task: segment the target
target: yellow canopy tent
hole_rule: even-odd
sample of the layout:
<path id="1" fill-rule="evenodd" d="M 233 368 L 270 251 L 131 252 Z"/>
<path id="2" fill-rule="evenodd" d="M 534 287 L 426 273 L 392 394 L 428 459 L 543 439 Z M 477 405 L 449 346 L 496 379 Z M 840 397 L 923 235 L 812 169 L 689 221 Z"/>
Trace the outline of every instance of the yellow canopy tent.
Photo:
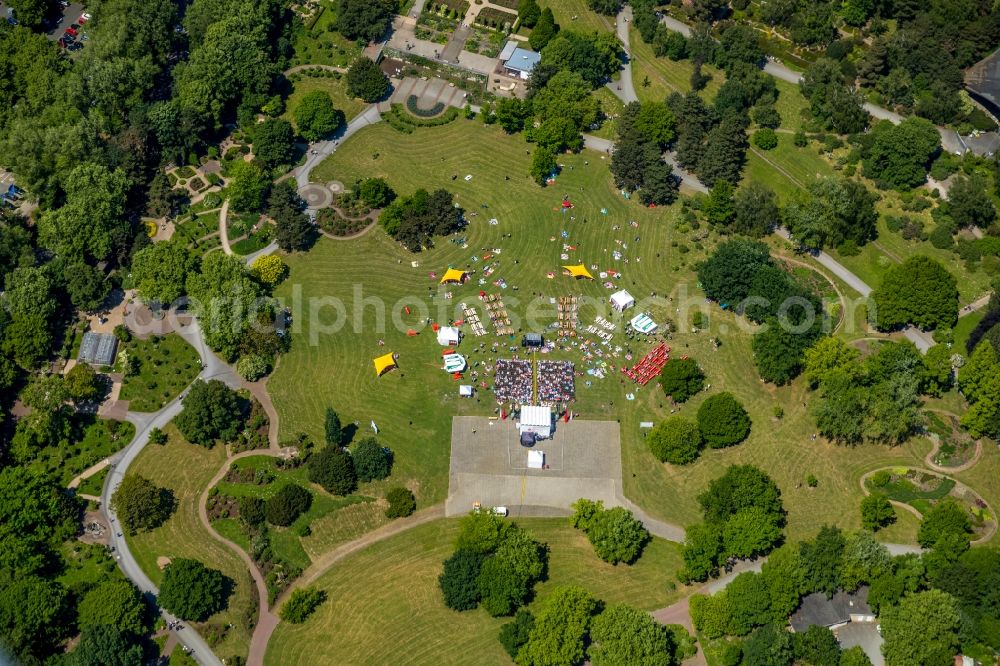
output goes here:
<path id="1" fill-rule="evenodd" d="M 571 276 L 575 278 L 584 278 L 593 280 L 593 277 L 582 263 L 581 265 L 563 266 L 563 269 Z"/>
<path id="2" fill-rule="evenodd" d="M 378 357 L 373 360 L 377 376 L 380 376 L 389 370 L 397 367 L 394 353 L 390 352 L 388 354 Z"/>
<path id="3" fill-rule="evenodd" d="M 440 283 L 452 282 L 461 283 L 466 275 L 465 271 L 457 269 L 448 269 L 440 281 Z"/>

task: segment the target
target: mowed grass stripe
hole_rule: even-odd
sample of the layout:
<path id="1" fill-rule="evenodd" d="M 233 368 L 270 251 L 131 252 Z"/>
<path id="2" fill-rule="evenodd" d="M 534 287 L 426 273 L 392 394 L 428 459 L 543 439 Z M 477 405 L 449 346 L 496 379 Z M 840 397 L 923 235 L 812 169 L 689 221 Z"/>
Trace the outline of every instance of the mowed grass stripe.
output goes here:
<path id="1" fill-rule="evenodd" d="M 481 609 L 459 613 L 444 607 L 437 583 L 443 561 L 451 555 L 458 525 L 456 518 L 422 525 L 342 560 L 315 583 L 327 592 L 329 598 L 304 625 L 280 624 L 271 638 L 265 664 L 433 664 L 510 663 L 496 638 L 500 626 L 510 618 L 491 618 Z M 634 566 L 613 566 L 598 560 L 584 534 L 570 527 L 566 519 L 520 519 L 516 522 L 551 548 L 548 579 L 537 586 L 532 608 L 556 586 L 578 584 L 608 603 L 629 603 L 645 610 L 666 606 L 690 590 L 670 588 L 682 563 L 677 545 L 654 539 Z"/>
<path id="2" fill-rule="evenodd" d="M 129 470 L 173 491 L 177 502 L 177 510 L 160 528 L 128 538 L 129 546 L 143 570 L 159 586 L 163 573 L 157 565 L 157 558 L 192 558 L 221 571 L 236 583 L 227 608 L 208 619 L 213 624 L 233 625 L 224 640 L 213 648 L 219 656 L 241 655 L 245 657 L 248 651 L 251 631 L 245 622 L 247 613 L 256 606 L 257 591 L 246 567 L 232 551 L 212 537 L 203 527 L 198 516 L 198 498 L 226 458 L 224 449 L 220 446 L 209 449 L 185 442 L 172 424 L 163 429 L 170 436 L 166 445 L 148 444 Z"/>
<path id="3" fill-rule="evenodd" d="M 674 249 L 669 246 L 674 209 L 644 209 L 615 192 L 600 154 L 589 152 L 559 157 L 565 168 L 554 186 L 542 189 L 527 177 L 531 146 L 518 137 L 505 137 L 499 129 L 462 120 L 403 136 L 383 124 L 368 128 L 351 139 L 313 174 L 319 180 L 336 179 L 349 184 L 362 177 L 383 176 L 403 195 L 420 188 L 447 187 L 470 214 L 466 250 L 442 238 L 434 249 L 416 254 L 407 253 L 377 228 L 363 238 L 345 242 L 324 239 L 306 255 L 289 256 L 290 276 L 277 292 L 289 303 L 297 290 L 304 305 L 313 297 L 333 296 L 343 300 L 351 318 L 364 297 L 379 296 L 386 307 L 387 331 L 378 330 L 375 306 L 359 309 L 361 326 L 348 325 L 334 334 L 316 336 L 316 346 L 310 341 L 307 308 L 297 317 L 292 349 L 282 360 L 269 386 L 279 411 L 283 439 L 302 431 L 320 439 L 324 409 L 331 405 L 368 435 L 372 419 L 382 431 L 381 439 L 395 451 L 397 464 L 391 482 L 403 482 L 414 488 L 422 505 L 443 500 L 446 494 L 450 422 L 452 414 L 492 414 L 492 398 L 484 392 L 480 402 L 458 400 L 457 383 L 440 370 L 440 348 L 428 331 L 416 337 L 406 337 L 405 328 L 421 329 L 421 313 L 412 299 L 413 315 L 403 315 L 402 331 L 391 325 L 392 308 L 405 296 L 431 306 L 431 319 L 460 318 L 459 303 L 478 305 L 478 290 L 501 293 L 513 318 L 523 315 L 533 293 L 587 295 L 604 304 L 609 292 L 599 284 L 570 281 L 561 275 L 560 265 L 574 261 L 621 269 L 627 277 L 620 284 L 639 293 L 664 290 Z M 440 274 L 448 266 L 480 268 L 469 259 L 499 245 L 501 268 L 490 280 L 503 276 L 512 288 L 468 284 L 450 288 L 455 298 L 443 301 L 429 272 Z M 614 418 L 617 382 L 610 378 L 589 389 L 579 388 L 580 406 L 590 417 Z M 399 369 L 376 379 L 370 359 L 392 350 L 399 354 Z M 639 255 L 641 266 L 612 260 L 616 239 L 631 244 L 627 255 Z M 460 349 L 466 353 L 481 341 L 492 342 L 496 337 L 468 338 Z M 565 215 L 556 211 L 566 194 L 577 206 Z M 563 242 L 579 247 L 568 260 L 561 260 Z M 335 310 L 326 307 L 319 321 L 332 322 Z M 584 325 L 593 321 L 593 311 L 580 317 Z M 558 274 L 554 280 L 545 279 L 547 270 Z M 501 221 L 496 227 L 487 223 L 493 216 Z M 470 356 L 470 360 L 487 360 L 483 354 Z M 639 228 L 628 226 L 631 218 L 639 221 Z"/>

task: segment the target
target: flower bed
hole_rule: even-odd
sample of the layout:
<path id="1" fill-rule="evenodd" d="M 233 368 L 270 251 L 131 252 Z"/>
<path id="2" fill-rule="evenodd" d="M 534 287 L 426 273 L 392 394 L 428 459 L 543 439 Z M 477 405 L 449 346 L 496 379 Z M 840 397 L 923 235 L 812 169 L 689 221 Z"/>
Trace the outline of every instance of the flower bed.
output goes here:
<path id="1" fill-rule="evenodd" d="M 317 222 L 323 230 L 333 236 L 342 237 L 347 237 L 358 233 L 365 229 L 372 222 L 367 218 L 363 218 L 349 219 L 342 216 L 335 210 L 331 208 L 326 208 L 317 212 Z"/>
<path id="2" fill-rule="evenodd" d="M 411 113 L 422 118 L 430 118 L 440 115 L 445 109 L 446 105 L 442 102 L 437 102 L 431 109 L 423 109 L 418 106 L 419 98 L 415 95 L 410 95 L 407 99 L 406 104 L 407 110 Z"/>
<path id="3" fill-rule="evenodd" d="M 939 446 L 933 458 L 934 464 L 944 467 L 958 467 L 968 462 L 975 454 L 977 442 L 960 429 L 957 417 L 953 415 L 930 412 L 927 416 L 927 430 L 938 438 Z"/>
<path id="4" fill-rule="evenodd" d="M 488 28 L 505 32 L 509 32 L 517 18 L 516 14 L 509 13 L 493 7 L 486 7 L 481 10 L 475 19 L 475 23 Z"/>
<path id="5" fill-rule="evenodd" d="M 916 470 L 911 470 L 904 468 L 891 470 L 887 481 L 883 484 L 879 483 L 886 477 L 880 473 L 876 473 L 867 479 L 866 486 L 871 492 L 876 492 L 885 495 L 888 499 L 903 503 L 911 504 L 916 500 L 938 500 L 948 495 L 955 485 L 955 481 L 951 479 Z"/>
<path id="6" fill-rule="evenodd" d="M 928 471 L 901 467 L 881 470 L 872 473 L 865 478 L 864 485 L 869 492 L 882 494 L 892 501 L 909 505 L 921 514 L 925 514 L 940 500 L 949 496 L 967 508 L 973 529 L 973 539 L 987 538 L 996 529 L 996 517 L 985 502 L 975 491 L 959 484 L 951 478 Z"/>

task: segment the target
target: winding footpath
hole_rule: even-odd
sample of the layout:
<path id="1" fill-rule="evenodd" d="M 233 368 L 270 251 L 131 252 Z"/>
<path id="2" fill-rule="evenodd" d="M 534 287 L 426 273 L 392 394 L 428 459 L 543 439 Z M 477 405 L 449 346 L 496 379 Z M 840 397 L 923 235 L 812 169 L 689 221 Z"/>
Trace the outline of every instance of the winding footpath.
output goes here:
<path id="1" fill-rule="evenodd" d="M 775 78 L 797 86 L 803 78 L 803 74 L 791 69 L 782 62 L 768 59 L 763 67 L 763 71 Z M 938 126 L 936 128 L 941 136 L 943 148 L 954 154 L 963 154 L 966 149 L 958 133 L 954 130 Z M 903 121 L 904 117 L 888 109 L 869 103 L 864 103 L 865 110 L 876 119 L 885 120 L 898 124 Z M 690 37 L 692 33 L 690 26 L 672 17 L 664 16 L 660 22 L 669 30 L 680 33 L 686 37 Z"/>
<path id="2" fill-rule="evenodd" d="M 135 460 L 149 441 L 150 431 L 154 428 L 164 428 L 182 409 L 182 394 L 155 413 L 128 412 L 126 419 L 136 426 L 136 434 L 127 446 L 109 459 L 110 470 L 107 476 L 101 497 L 101 509 L 110 527 L 109 546 L 114 549 L 119 568 L 143 593 L 157 595 L 159 590 L 142 569 L 130 549 L 120 529 L 116 513 L 111 504 L 111 498 L 123 479 L 129 467 Z M 190 324 L 178 326 L 175 332 L 188 342 L 199 354 L 203 368 L 197 379 L 217 379 L 236 389 L 241 383 L 240 378 L 208 349 L 203 340 L 196 320 L 192 319 Z M 221 662 L 199 633 L 183 621 L 182 628 L 173 631 L 179 641 L 192 650 L 191 657 L 202 666 L 222 666 Z M 161 615 L 169 622 L 179 619 L 162 610 Z"/>
<path id="3" fill-rule="evenodd" d="M 870 296 L 872 288 L 830 255 L 822 251 L 813 251 L 809 255 L 853 289 L 866 298 Z M 908 326 L 903 331 L 904 336 L 914 344 L 922 353 L 926 353 L 928 349 L 936 344 L 932 336 L 928 333 L 912 326 Z M 782 238 L 794 242 L 786 227 L 778 227 L 775 233 Z"/>
<path id="4" fill-rule="evenodd" d="M 629 24 L 632 19 L 632 7 L 626 4 L 616 17 L 616 35 L 624 47 L 625 57 L 619 80 L 606 83 L 606 87 L 625 104 L 638 101 L 632 78 L 630 38 L 629 33 Z"/>
<path id="5" fill-rule="evenodd" d="M 381 115 L 376 104 L 372 104 L 347 124 L 345 128 L 332 139 L 311 144 L 306 161 L 291 172 L 295 179 L 298 188 L 304 187 L 310 183 L 309 177 L 312 170 L 335 151 L 340 142 L 345 140 L 361 129 L 381 121 Z"/>

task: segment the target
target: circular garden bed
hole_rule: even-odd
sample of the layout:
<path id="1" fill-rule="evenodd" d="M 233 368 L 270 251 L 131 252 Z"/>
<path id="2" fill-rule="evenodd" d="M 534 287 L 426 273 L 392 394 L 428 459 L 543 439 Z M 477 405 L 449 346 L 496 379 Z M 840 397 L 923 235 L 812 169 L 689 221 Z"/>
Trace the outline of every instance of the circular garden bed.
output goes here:
<path id="1" fill-rule="evenodd" d="M 988 539 L 996 529 L 997 523 L 996 515 L 983 499 L 974 491 L 956 480 L 929 470 L 901 467 L 892 467 L 869 472 L 862 479 L 863 488 L 870 493 L 880 493 L 892 502 L 909 507 L 921 516 L 939 501 L 947 497 L 954 499 L 968 510 L 973 530 L 972 540 Z"/>
<path id="2" fill-rule="evenodd" d="M 347 237 L 355 235 L 361 232 L 374 222 L 369 217 L 357 218 L 347 218 L 341 215 L 333 208 L 326 208 L 318 211 L 316 219 L 318 224 L 322 230 L 332 236 L 339 237 Z"/>
<path id="3" fill-rule="evenodd" d="M 928 457 L 927 461 L 934 466 L 946 468 L 960 468 L 975 460 L 980 450 L 978 442 L 960 428 L 959 419 L 955 415 L 943 412 L 927 412 L 927 428 L 929 436 L 936 443 L 936 448 Z"/>

